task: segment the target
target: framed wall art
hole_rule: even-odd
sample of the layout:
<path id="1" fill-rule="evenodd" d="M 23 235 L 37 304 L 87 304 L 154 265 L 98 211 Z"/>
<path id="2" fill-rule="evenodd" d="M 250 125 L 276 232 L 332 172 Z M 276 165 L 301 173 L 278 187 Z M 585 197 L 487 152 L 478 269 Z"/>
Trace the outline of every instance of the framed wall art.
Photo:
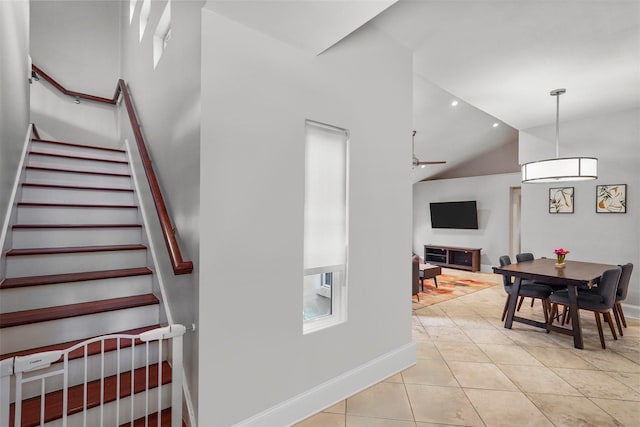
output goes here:
<path id="1" fill-rule="evenodd" d="M 596 213 L 626 213 L 626 184 L 617 184 L 613 185 L 596 185 Z"/>
<path id="2" fill-rule="evenodd" d="M 574 213 L 574 187 L 561 187 L 559 188 L 549 188 L 549 212 L 554 214 L 559 213 Z"/>

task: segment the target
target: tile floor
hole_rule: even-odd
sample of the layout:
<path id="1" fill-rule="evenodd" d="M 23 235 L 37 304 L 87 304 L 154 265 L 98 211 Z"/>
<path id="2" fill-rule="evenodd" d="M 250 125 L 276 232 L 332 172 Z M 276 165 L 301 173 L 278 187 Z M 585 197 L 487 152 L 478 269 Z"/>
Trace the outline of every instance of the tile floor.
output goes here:
<path id="1" fill-rule="evenodd" d="M 500 317 L 506 296 L 501 285 L 420 309 L 413 312 L 413 339 L 417 347 L 417 364 L 299 423 L 295 427 L 385 427 L 498 426 L 640 426 L 640 320 L 628 318 L 624 336 L 615 341 L 604 323 L 607 350 L 601 349 L 594 317 L 590 312 L 581 312 L 585 349 L 574 349 L 572 337 L 544 331 L 515 322 L 512 330 L 504 329 Z M 541 303 L 537 301 L 532 309 L 527 298 L 521 309 L 521 315 L 542 320 Z M 501 284 L 501 277 L 485 273 L 468 273 L 452 270 L 446 274 L 467 275 L 481 274 L 483 280 L 495 280 Z"/>

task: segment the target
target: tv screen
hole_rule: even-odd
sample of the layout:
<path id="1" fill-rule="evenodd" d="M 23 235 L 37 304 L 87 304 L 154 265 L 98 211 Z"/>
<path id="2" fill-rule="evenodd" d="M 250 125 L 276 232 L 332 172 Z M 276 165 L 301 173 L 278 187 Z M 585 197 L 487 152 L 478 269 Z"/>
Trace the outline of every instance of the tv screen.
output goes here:
<path id="1" fill-rule="evenodd" d="M 458 201 L 456 202 L 434 202 L 430 203 L 431 224 L 433 228 L 464 229 L 478 229 L 477 212 L 476 201 Z"/>

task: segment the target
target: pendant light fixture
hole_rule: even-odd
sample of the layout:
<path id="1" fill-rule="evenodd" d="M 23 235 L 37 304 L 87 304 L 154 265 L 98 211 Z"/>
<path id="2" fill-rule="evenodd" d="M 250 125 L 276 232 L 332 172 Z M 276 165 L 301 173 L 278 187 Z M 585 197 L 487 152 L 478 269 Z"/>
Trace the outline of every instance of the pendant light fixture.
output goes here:
<path id="1" fill-rule="evenodd" d="M 557 89 L 550 92 L 550 96 L 556 96 L 556 158 L 530 162 L 522 165 L 522 183 L 544 183 L 564 181 L 577 181 L 593 179 L 597 179 L 597 158 L 591 157 L 559 157 L 559 96 L 565 93 L 567 89 Z"/>

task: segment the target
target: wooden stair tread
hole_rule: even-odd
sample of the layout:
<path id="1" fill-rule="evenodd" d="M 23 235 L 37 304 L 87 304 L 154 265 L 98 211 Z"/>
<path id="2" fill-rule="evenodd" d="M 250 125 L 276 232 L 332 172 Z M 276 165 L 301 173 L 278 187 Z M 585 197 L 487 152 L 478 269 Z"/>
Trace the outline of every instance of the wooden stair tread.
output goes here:
<path id="1" fill-rule="evenodd" d="M 105 204 L 89 204 L 67 203 L 50 203 L 28 202 L 18 202 L 17 205 L 19 207 L 53 207 L 86 208 L 90 209 L 93 208 L 103 208 L 126 209 L 136 209 L 139 208 L 135 205 L 127 205 Z"/>
<path id="2" fill-rule="evenodd" d="M 16 224 L 11 227 L 14 229 L 62 229 L 69 228 L 73 229 L 82 228 L 136 228 L 141 227 L 141 224 L 123 224 L 116 223 L 112 224 Z"/>
<path id="3" fill-rule="evenodd" d="M 102 191 L 129 192 L 133 192 L 134 190 L 129 188 L 107 187 L 83 186 L 74 186 L 59 184 L 51 184 L 29 183 L 23 183 L 22 186 L 25 187 L 51 188 L 63 189 L 82 190 Z"/>
<path id="4" fill-rule="evenodd" d="M 79 160 L 84 160 L 109 163 L 125 164 L 129 163 L 126 160 L 114 158 L 95 156 L 84 155 L 76 154 L 65 152 L 59 152 L 37 149 L 30 149 L 29 154 L 45 156 L 57 157 L 61 158 Z"/>
<path id="5" fill-rule="evenodd" d="M 38 138 L 32 138 L 32 142 L 40 142 L 45 143 L 56 144 L 64 146 L 68 146 L 80 148 L 85 148 L 94 149 L 112 152 L 126 153 L 125 149 L 119 149 L 106 147 L 86 145 L 73 143 L 64 141 L 57 141 Z"/>
<path id="6" fill-rule="evenodd" d="M 120 251 L 139 250 L 143 250 L 147 249 L 145 245 L 139 244 L 124 244 L 122 245 L 112 245 L 90 246 L 68 247 L 35 248 L 12 249 L 6 252 L 6 256 L 40 255 L 77 253 L 100 252 Z"/>
<path id="7" fill-rule="evenodd" d="M 59 274 L 36 276 L 27 276 L 11 278 L 6 278 L 0 281 L 0 289 L 15 288 L 20 287 L 44 285 L 59 283 L 66 283 L 82 281 L 96 280 L 125 277 L 145 275 L 152 274 L 152 271 L 146 267 L 107 270 Z"/>
<path id="8" fill-rule="evenodd" d="M 150 305 L 159 304 L 159 300 L 152 294 L 139 295 L 102 300 L 66 305 L 50 307 L 6 313 L 0 313 L 0 328 L 10 327 L 42 322 L 80 316 L 106 312 Z"/>
<path id="9" fill-rule="evenodd" d="M 120 387 L 117 391 L 117 375 L 104 378 L 104 403 L 115 402 L 117 394 L 121 400 L 131 395 L 131 370 L 120 374 Z M 45 406 L 44 423 L 63 418 L 62 390 L 58 390 L 45 395 Z M 22 401 L 22 427 L 30 427 L 39 425 L 41 398 L 37 396 Z M 84 384 L 68 388 L 68 406 L 67 415 L 83 412 Z M 99 406 L 101 390 L 100 379 L 87 383 L 87 409 Z M 146 385 L 146 368 L 142 367 L 134 370 L 133 374 L 134 394 L 144 392 Z M 156 388 L 158 384 L 158 364 L 149 365 L 149 389 Z M 162 386 L 171 382 L 171 367 L 165 360 L 162 364 Z M 15 409 L 15 404 L 11 404 L 10 413 L 10 425 L 14 423 Z"/>
<path id="10" fill-rule="evenodd" d="M 81 339 L 57 344 L 28 349 L 6 354 L 0 355 L 0 360 L 32 354 L 50 351 L 60 350 L 64 350 L 77 344 L 95 337 L 89 337 Z M 123 334 L 124 335 L 137 335 L 147 331 L 161 327 L 163 325 L 157 324 L 134 329 L 106 334 L 105 335 Z M 96 342 L 87 346 L 87 351 L 88 355 L 100 354 L 101 350 L 100 342 Z M 104 353 L 117 350 L 117 344 L 116 340 L 105 340 Z M 69 353 L 69 360 L 72 360 L 83 357 L 83 349 L 81 348 Z M 121 340 L 120 349 L 130 347 L 131 343 L 130 340 Z M 136 339 L 136 345 L 143 343 Z"/>
<path id="11" fill-rule="evenodd" d="M 133 427 L 141 427 L 152 426 L 154 427 L 158 425 L 158 413 L 154 413 L 148 415 L 148 425 L 144 417 L 134 420 Z M 161 411 L 161 416 L 160 427 L 171 427 L 171 416 L 172 412 L 170 407 Z M 130 427 L 132 423 L 125 423 L 119 426 L 122 427 Z M 183 419 L 182 426 L 187 427 L 187 425 Z"/>
<path id="12" fill-rule="evenodd" d="M 28 169 L 49 171 L 56 172 L 73 173 L 86 174 L 103 175 L 112 176 L 127 177 L 131 177 L 130 173 L 117 172 L 103 171 L 99 171 L 87 169 L 77 169 L 58 167 L 41 165 L 39 164 L 30 164 L 25 167 Z"/>

